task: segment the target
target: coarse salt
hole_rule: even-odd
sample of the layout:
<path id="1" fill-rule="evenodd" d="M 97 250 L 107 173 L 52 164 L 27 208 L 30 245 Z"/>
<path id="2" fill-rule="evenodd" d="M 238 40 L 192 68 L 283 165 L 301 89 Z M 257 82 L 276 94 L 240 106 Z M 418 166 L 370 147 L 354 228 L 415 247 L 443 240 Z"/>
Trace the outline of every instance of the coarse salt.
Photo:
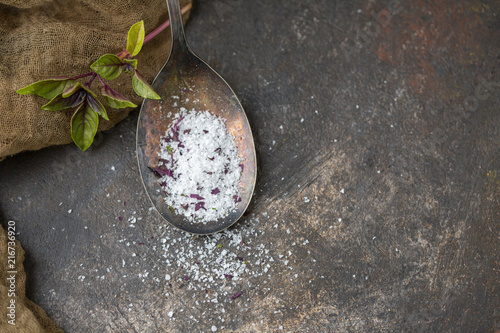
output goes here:
<path id="1" fill-rule="evenodd" d="M 159 181 L 165 194 L 165 201 L 177 214 L 184 215 L 190 222 L 204 222 L 213 221 L 226 216 L 236 209 L 237 203 L 241 201 L 238 191 L 238 185 L 244 166 L 237 154 L 236 143 L 234 137 L 228 133 L 223 119 L 207 111 L 188 111 L 184 108 L 174 116 L 173 124 L 160 139 L 161 150 L 159 166 L 153 170 L 161 175 Z"/>

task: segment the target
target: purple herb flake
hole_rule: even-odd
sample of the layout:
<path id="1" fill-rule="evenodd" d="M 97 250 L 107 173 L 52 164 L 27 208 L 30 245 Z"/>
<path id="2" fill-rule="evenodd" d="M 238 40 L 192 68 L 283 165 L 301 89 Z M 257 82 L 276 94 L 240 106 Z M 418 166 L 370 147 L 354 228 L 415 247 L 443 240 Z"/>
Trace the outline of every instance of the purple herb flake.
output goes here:
<path id="1" fill-rule="evenodd" d="M 202 197 L 197 194 L 192 194 L 191 193 L 190 198 L 194 198 L 198 200 L 202 200 L 206 199 Z"/>
<path id="2" fill-rule="evenodd" d="M 243 163 L 240 163 L 239 166 L 240 166 L 242 173 L 244 169 L 244 167 Z"/>
<path id="3" fill-rule="evenodd" d="M 236 195 L 234 195 L 233 198 L 235 203 L 238 203 L 242 201 L 241 197 L 240 197 Z"/>
<path id="4" fill-rule="evenodd" d="M 144 245 L 146 243 L 140 242 L 139 241 L 138 245 Z"/>
<path id="5" fill-rule="evenodd" d="M 217 193 L 221 193 L 220 192 L 219 188 L 214 188 L 216 189 L 211 190 L 211 194 L 214 195 L 219 194 Z"/>
<path id="6" fill-rule="evenodd" d="M 123 219 L 120 215 L 118 218 L 119 221 L 123 221 Z"/>
<path id="7" fill-rule="evenodd" d="M 182 208 L 187 211 L 189 207 L 189 205 L 187 204 L 183 205 L 181 205 Z"/>
<path id="8" fill-rule="evenodd" d="M 203 131 L 206 135 L 208 132 L 208 130 L 203 130 Z"/>
<path id="9" fill-rule="evenodd" d="M 197 211 L 202 208 L 206 210 L 205 206 L 204 208 L 205 202 L 201 201 L 195 204 L 195 211 Z"/>
<path id="10" fill-rule="evenodd" d="M 165 175 L 170 176 L 172 176 L 172 170 L 170 169 L 160 168 L 162 167 L 157 167 L 152 169 L 153 171 L 154 172 L 161 176 Z"/>
<path id="11" fill-rule="evenodd" d="M 237 256 L 236 258 L 241 261 L 245 260 L 241 257 Z"/>
<path id="12" fill-rule="evenodd" d="M 235 299 L 241 296 L 242 294 L 242 292 L 238 292 L 238 293 L 230 297 L 230 299 Z"/>
<path id="13" fill-rule="evenodd" d="M 186 275 L 185 277 L 184 275 L 184 280 L 187 281 L 191 278 L 190 277 Z"/>
<path id="14" fill-rule="evenodd" d="M 230 274 L 224 274 L 225 278 L 230 279 L 232 279 L 234 276 Z"/>

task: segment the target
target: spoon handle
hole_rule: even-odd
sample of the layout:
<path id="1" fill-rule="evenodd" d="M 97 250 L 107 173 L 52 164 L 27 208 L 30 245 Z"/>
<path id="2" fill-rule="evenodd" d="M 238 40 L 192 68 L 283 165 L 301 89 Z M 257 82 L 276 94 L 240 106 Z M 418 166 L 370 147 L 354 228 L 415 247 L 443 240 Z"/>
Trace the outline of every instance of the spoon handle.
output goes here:
<path id="1" fill-rule="evenodd" d="M 175 52 L 185 52 L 187 49 L 187 44 L 184 30 L 182 17 L 179 0 L 166 0 L 167 4 L 171 29 L 172 41 L 171 56 Z"/>

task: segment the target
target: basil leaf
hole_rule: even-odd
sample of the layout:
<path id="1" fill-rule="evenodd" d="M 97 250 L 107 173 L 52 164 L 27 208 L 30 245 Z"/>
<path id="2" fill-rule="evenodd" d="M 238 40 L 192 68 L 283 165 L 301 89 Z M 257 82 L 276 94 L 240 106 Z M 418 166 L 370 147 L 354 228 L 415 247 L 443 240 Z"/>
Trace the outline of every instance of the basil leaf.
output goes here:
<path id="1" fill-rule="evenodd" d="M 18 90 L 17 89 L 17 93 L 25 95 L 28 94 L 35 94 L 50 100 L 61 93 L 65 90 L 74 85 L 76 81 L 71 79 L 67 77 L 55 77 L 44 80 L 38 81 Z"/>
<path id="2" fill-rule="evenodd" d="M 79 90 L 83 88 L 83 86 L 80 82 L 76 82 L 76 84 L 72 85 L 62 92 L 61 96 L 64 98 L 66 98 L 72 95 Z"/>
<path id="3" fill-rule="evenodd" d="M 137 106 L 125 97 L 120 94 L 107 85 L 104 85 L 101 89 L 101 93 L 105 98 L 106 103 L 112 108 L 116 108 L 137 107 Z"/>
<path id="4" fill-rule="evenodd" d="M 125 62 L 133 66 L 135 70 L 136 68 L 137 70 L 137 66 L 138 62 L 137 59 L 124 59 L 124 63 Z"/>
<path id="5" fill-rule="evenodd" d="M 87 95 L 86 99 L 86 103 L 88 103 L 89 107 L 93 109 L 96 113 L 106 120 L 109 120 L 107 113 L 105 108 L 99 100 L 90 95 Z"/>
<path id="6" fill-rule="evenodd" d="M 77 109 L 73 116 L 71 120 L 71 136 L 76 145 L 83 151 L 87 150 L 93 142 L 95 135 L 97 131 L 99 121 L 98 117 L 98 113 L 93 110 L 90 106 L 89 103 L 85 102 Z"/>
<path id="7" fill-rule="evenodd" d="M 111 80 L 117 78 L 122 72 L 123 61 L 117 56 L 113 54 L 106 54 L 101 56 L 98 60 L 91 65 L 91 69 L 102 77 Z"/>
<path id="8" fill-rule="evenodd" d="M 132 56 L 137 55 L 140 51 L 142 47 L 144 41 L 145 35 L 144 22 L 140 21 L 132 26 L 128 32 L 127 43 L 126 51 Z"/>
<path id="9" fill-rule="evenodd" d="M 75 107 L 79 105 L 84 101 L 85 97 L 85 92 L 80 90 L 76 93 L 74 93 L 68 97 L 62 97 L 62 93 L 56 96 L 50 101 L 46 104 L 41 107 L 43 110 L 52 111 L 57 111 Z"/>
<path id="10" fill-rule="evenodd" d="M 149 84 L 143 76 L 136 70 L 132 79 L 132 83 L 134 91 L 136 92 L 136 94 L 144 98 L 157 99 L 161 99 L 161 98 L 154 90 Z"/>

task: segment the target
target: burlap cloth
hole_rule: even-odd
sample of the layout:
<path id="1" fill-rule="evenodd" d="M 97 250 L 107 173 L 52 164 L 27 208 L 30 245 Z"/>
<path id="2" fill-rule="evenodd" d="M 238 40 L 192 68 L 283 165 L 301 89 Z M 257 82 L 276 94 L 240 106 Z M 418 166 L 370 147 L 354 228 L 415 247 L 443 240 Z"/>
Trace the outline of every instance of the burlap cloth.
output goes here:
<path id="1" fill-rule="evenodd" d="M 144 20 L 147 34 L 168 18 L 165 0 L 131 0 L 127 1 L 105 0 L 83 0 L 77 1 L 55 0 L 0 0 L 0 160 L 10 155 L 26 150 L 35 150 L 53 145 L 71 143 L 70 126 L 71 111 L 50 112 L 39 109 L 47 100 L 37 96 L 17 95 L 16 90 L 36 81 L 56 76 L 76 76 L 90 71 L 90 65 L 100 56 L 107 53 L 117 53 L 125 47 L 128 29 L 136 22 Z M 25 297 L 26 274 L 23 267 L 24 251 L 16 240 L 16 278 L 15 282 L 16 308 L 16 326 L 8 324 L 7 309 L 9 298 L 8 268 L 6 231 L 0 227 L 0 332 L 64 332 L 47 315 L 45 311 Z M 138 57 L 140 71 L 148 80 L 152 80 L 167 58 L 170 46 L 169 32 L 165 31 L 144 46 Z M 128 74 L 108 83 L 137 104 L 142 100 L 134 94 Z M 130 109 L 115 110 L 108 108 L 109 121 L 100 119 L 100 130 L 109 129 L 128 115 Z M 192 0 L 181 0 L 182 8 Z"/>
<path id="2" fill-rule="evenodd" d="M 50 319 L 44 310 L 29 300 L 25 295 L 25 290 L 26 276 L 23 265 L 25 254 L 19 242 L 15 240 L 15 268 L 8 267 L 8 242 L 7 233 L 4 229 L 0 227 L 0 332 L 5 333 L 34 332 L 64 332 L 54 321 Z M 8 308 L 11 299 L 15 299 L 15 318 L 14 325 L 7 323 L 11 319 L 6 315 L 11 312 Z M 6 279 L 14 275 L 15 281 L 15 288 L 12 288 L 8 279 Z M 15 290 L 15 298 L 9 296 L 9 291 Z M 15 274 L 7 273 L 15 270 Z"/>
<path id="3" fill-rule="evenodd" d="M 130 0 L 126 1 L 108 0 L 0 0 L 0 160 L 10 155 L 26 150 L 35 150 L 54 145 L 71 143 L 70 124 L 72 111 L 44 111 L 39 108 L 48 101 L 40 97 L 32 95 L 17 95 L 16 90 L 36 81 L 56 76 L 74 76 L 90 72 L 90 65 L 103 54 L 120 52 L 126 45 L 127 32 L 134 23 L 144 19 L 146 34 L 164 22 L 168 17 L 165 0 Z M 140 71 L 150 82 L 168 57 L 170 38 L 167 30 L 144 46 L 138 57 Z M 119 78 L 108 82 L 113 88 L 140 106 L 141 100 L 133 92 L 130 75 L 123 75 Z M 109 121 L 100 119 L 99 131 L 109 129 L 128 115 L 130 109 L 115 110 L 108 108 Z M 192 0 L 181 0 L 181 8 Z M 96 81 L 95 85 L 98 91 L 99 85 Z"/>

